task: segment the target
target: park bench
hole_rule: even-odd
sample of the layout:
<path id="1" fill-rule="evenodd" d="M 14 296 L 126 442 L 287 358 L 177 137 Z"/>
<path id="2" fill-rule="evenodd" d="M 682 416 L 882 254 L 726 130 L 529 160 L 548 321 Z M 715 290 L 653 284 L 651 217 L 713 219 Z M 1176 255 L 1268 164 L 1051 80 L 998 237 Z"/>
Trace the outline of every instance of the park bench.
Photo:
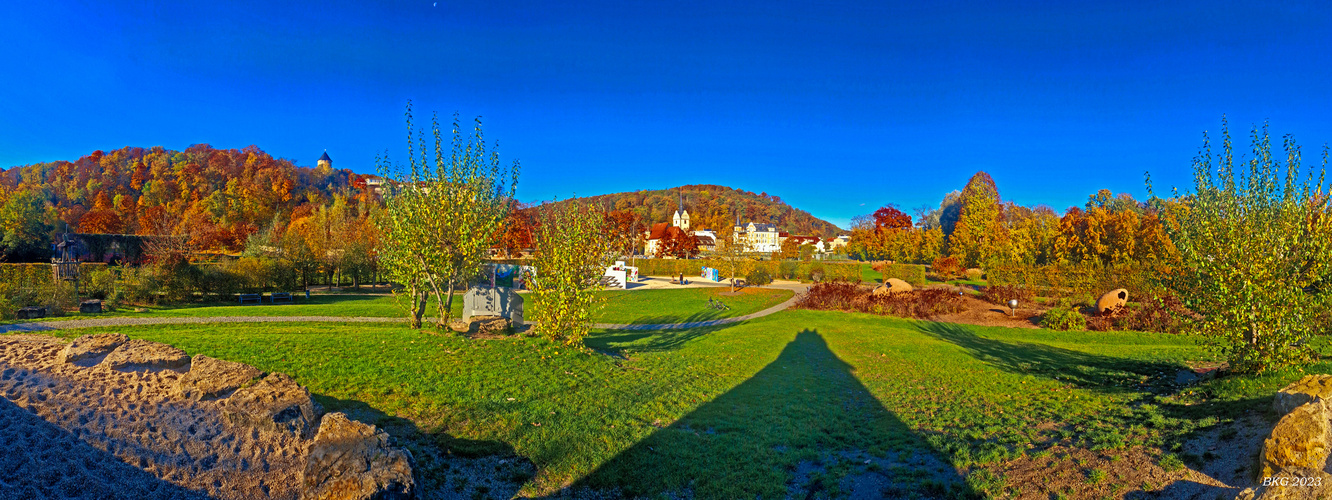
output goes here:
<path id="1" fill-rule="evenodd" d="M 732 280 L 734 285 L 737 289 L 741 289 L 747 286 L 747 281 L 742 278 L 733 278 Z"/>
<path id="2" fill-rule="evenodd" d="M 294 303 L 290 292 L 275 292 L 271 294 L 271 302 L 275 304 L 280 301 L 284 301 L 288 303 Z"/>
<path id="3" fill-rule="evenodd" d="M 243 304 L 249 302 L 262 303 L 263 294 L 255 293 L 251 293 L 247 294 L 243 293 L 239 295 L 239 303 Z"/>
<path id="4" fill-rule="evenodd" d="M 16 319 L 37 319 L 46 317 L 46 307 L 22 307 L 16 313 Z"/>

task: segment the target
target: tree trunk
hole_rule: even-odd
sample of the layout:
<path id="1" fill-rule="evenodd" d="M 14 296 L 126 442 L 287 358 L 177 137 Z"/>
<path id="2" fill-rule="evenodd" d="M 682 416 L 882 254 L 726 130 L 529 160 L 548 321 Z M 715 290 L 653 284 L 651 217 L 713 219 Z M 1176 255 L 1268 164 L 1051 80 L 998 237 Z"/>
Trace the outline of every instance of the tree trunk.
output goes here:
<path id="1" fill-rule="evenodd" d="M 413 287 L 411 292 L 415 303 L 412 311 L 411 324 L 411 328 L 419 330 L 422 326 L 422 319 L 427 303 L 428 294 L 424 291 L 417 288 Z"/>
<path id="2" fill-rule="evenodd" d="M 439 325 L 442 326 L 447 327 L 451 314 L 451 307 L 453 300 L 454 284 L 453 280 L 450 280 L 446 288 L 447 292 L 446 296 L 441 298 L 439 306 Z"/>

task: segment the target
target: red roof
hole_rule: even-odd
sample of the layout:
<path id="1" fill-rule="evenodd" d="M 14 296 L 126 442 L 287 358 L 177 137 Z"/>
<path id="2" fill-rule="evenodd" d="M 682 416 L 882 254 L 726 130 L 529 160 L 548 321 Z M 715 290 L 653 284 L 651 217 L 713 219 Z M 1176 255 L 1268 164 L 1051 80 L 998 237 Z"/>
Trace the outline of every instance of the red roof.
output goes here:
<path id="1" fill-rule="evenodd" d="M 654 240 L 663 238 L 666 234 L 668 228 L 671 227 L 669 222 L 664 222 L 655 224 L 650 227 L 648 240 Z"/>

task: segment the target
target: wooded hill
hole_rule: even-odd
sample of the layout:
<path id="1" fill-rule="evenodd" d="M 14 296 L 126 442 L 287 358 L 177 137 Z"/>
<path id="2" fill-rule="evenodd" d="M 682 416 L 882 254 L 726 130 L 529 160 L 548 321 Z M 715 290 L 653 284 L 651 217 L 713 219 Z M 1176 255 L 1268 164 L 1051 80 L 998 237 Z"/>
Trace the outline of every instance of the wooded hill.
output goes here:
<path id="1" fill-rule="evenodd" d="M 353 185 L 357 177 L 348 170 L 300 167 L 285 159 L 275 158 L 254 146 L 241 149 L 217 149 L 203 143 L 178 151 L 157 147 L 150 148 L 128 147 L 107 152 L 99 150 L 73 161 L 57 161 L 0 169 L 0 221 L 5 222 L 0 246 L 7 261 L 43 260 L 49 257 L 50 234 L 68 229 L 72 232 L 151 235 L 188 235 L 197 249 L 239 251 L 249 236 L 264 228 L 301 217 L 318 207 L 329 205 L 335 197 L 354 198 L 364 194 Z"/>
<path id="2" fill-rule="evenodd" d="M 727 230 L 735 224 L 737 209 L 742 222 L 770 223 L 791 234 L 819 236 L 829 238 L 844 232 L 832 223 L 817 218 L 806 211 L 794 208 L 775 195 L 751 192 L 718 185 L 686 185 L 680 187 L 658 190 L 645 190 L 607 194 L 584 198 L 583 201 L 597 204 L 609 210 L 630 210 L 636 212 L 648 223 L 670 222 L 683 194 L 684 207 L 691 216 L 691 229 Z"/>

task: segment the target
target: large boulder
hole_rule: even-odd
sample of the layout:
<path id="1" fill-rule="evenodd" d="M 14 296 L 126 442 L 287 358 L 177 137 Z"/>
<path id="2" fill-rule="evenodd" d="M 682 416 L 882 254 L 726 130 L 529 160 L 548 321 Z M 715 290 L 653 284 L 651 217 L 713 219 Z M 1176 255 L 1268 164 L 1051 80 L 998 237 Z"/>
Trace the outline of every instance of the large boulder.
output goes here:
<path id="1" fill-rule="evenodd" d="M 415 498 L 417 493 L 414 482 L 410 454 L 404 450 L 391 448 L 388 434 L 374 426 L 351 420 L 342 413 L 334 412 L 324 416 L 308 453 L 306 466 L 302 473 L 302 500 L 382 500 Z"/>
<path id="2" fill-rule="evenodd" d="M 1278 415 L 1285 415 L 1299 406 L 1318 400 L 1325 400 L 1332 399 L 1332 375 L 1320 374 L 1322 375 L 1308 375 L 1278 391 L 1274 399 L 1274 408 Z"/>
<path id="3" fill-rule="evenodd" d="M 268 431 L 289 432 L 306 439 L 313 436 L 321 409 L 312 400 L 307 389 L 298 384 L 286 374 L 273 373 L 253 384 L 236 390 L 232 395 L 222 401 L 222 411 L 227 420 L 234 425 L 253 427 Z"/>
<path id="4" fill-rule="evenodd" d="M 129 341 L 126 335 L 119 333 L 105 333 L 101 334 L 85 335 L 75 339 L 60 353 L 58 358 L 61 363 L 75 363 L 83 361 L 93 361 L 109 354 L 117 348 Z"/>
<path id="5" fill-rule="evenodd" d="M 1326 464 L 1329 452 L 1329 412 L 1320 401 L 1299 406 L 1281 418 L 1264 444 L 1260 458 L 1260 477 L 1270 477 L 1284 469 L 1303 467 L 1322 470 Z"/>
<path id="6" fill-rule="evenodd" d="M 182 399 L 202 400 L 222 397 L 263 375 L 261 370 L 246 364 L 222 360 L 198 354 L 192 360 L 190 370 L 177 380 L 177 384 L 173 389 L 173 396 Z"/>
<path id="7" fill-rule="evenodd" d="M 1099 314 L 1104 315 L 1108 315 L 1125 306 L 1127 302 L 1128 292 L 1126 289 L 1120 288 L 1108 292 L 1102 295 L 1096 302 L 1096 309 Z"/>
<path id="8" fill-rule="evenodd" d="M 874 289 L 872 293 L 875 295 L 888 295 L 913 291 L 913 287 L 908 283 L 903 280 L 896 278 L 888 278 L 884 284 Z"/>
<path id="9" fill-rule="evenodd" d="M 182 350 L 167 344 L 137 339 L 132 339 L 116 348 L 103 359 L 102 365 L 111 369 L 128 371 L 141 370 L 181 369 L 189 367 L 190 357 Z"/>

